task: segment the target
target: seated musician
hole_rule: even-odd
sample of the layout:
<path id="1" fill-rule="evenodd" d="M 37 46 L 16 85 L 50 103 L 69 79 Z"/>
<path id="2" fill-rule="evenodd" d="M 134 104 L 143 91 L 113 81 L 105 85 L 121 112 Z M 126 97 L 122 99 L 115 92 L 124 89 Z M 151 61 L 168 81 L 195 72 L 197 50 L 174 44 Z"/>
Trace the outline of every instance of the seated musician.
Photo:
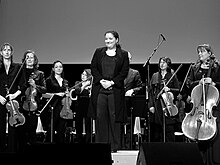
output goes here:
<path id="1" fill-rule="evenodd" d="M 127 76 L 125 80 L 124 81 L 125 94 L 126 108 L 128 116 L 128 121 L 122 130 L 124 131 L 124 134 L 125 138 L 122 137 L 124 141 L 124 145 L 122 142 L 122 148 L 125 149 L 132 149 L 134 144 L 130 144 L 132 143 L 131 138 L 133 137 L 131 137 L 133 133 L 133 128 L 131 131 L 131 127 L 129 123 L 130 123 L 132 119 L 132 128 L 134 127 L 134 117 L 131 119 L 130 117 L 132 116 L 131 113 L 131 108 L 133 108 L 132 101 L 132 97 L 133 97 L 142 93 L 143 91 L 143 85 L 142 81 L 141 76 L 138 70 L 130 68 Z M 128 53 L 129 60 L 130 64 L 132 60 L 132 56 L 131 53 Z M 125 127 L 126 125 L 126 129 Z"/>
<path id="2" fill-rule="evenodd" d="M 84 69 L 81 75 L 81 83 L 80 81 L 76 81 L 75 84 L 75 93 L 77 97 L 77 100 L 75 105 L 75 109 L 76 113 L 75 118 L 76 138 L 76 141 L 79 143 L 90 143 L 92 139 L 91 127 L 91 118 L 90 118 L 87 116 L 89 103 L 91 91 L 92 79 L 91 74 L 91 70 L 89 69 Z"/>

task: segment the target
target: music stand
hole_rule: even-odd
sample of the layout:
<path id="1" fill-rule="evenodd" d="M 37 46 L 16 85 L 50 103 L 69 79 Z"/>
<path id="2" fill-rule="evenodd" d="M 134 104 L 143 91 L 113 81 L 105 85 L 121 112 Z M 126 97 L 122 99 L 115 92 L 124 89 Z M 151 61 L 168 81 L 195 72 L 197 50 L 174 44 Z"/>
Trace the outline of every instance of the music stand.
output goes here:
<path id="1" fill-rule="evenodd" d="M 131 116 L 131 142 L 132 144 L 132 135 L 134 131 L 133 130 L 133 123 L 132 125 L 133 121 L 132 122 L 133 118 L 135 119 L 137 117 L 141 118 L 145 118 L 145 120 L 147 116 L 146 105 L 146 96 L 144 95 L 136 95 L 133 97 L 131 97 L 132 112 L 130 113 L 132 113 Z M 139 140 L 139 134 L 138 137 L 138 146 L 140 141 Z M 149 120 L 148 118 L 147 120 Z"/>
<path id="2" fill-rule="evenodd" d="M 40 112 L 41 113 L 43 112 L 45 108 L 49 105 L 49 107 L 51 112 L 51 116 L 50 125 L 51 123 L 50 134 L 51 132 L 50 142 L 53 143 L 53 131 L 54 133 L 53 129 L 54 131 L 53 126 L 53 111 L 54 107 L 56 104 L 58 100 L 59 96 L 54 94 L 51 95 L 47 94 L 43 94 L 42 98 L 43 97 L 45 98 L 49 98 L 49 99 L 45 105 Z"/>

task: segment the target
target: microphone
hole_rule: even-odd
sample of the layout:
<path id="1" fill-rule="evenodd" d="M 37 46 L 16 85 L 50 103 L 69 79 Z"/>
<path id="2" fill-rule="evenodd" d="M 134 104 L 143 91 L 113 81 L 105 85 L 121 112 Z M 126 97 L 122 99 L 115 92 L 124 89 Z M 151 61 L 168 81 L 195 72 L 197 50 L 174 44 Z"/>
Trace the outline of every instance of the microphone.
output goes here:
<path id="1" fill-rule="evenodd" d="M 166 41 L 166 40 L 163 34 L 162 33 L 160 34 L 164 41 Z"/>

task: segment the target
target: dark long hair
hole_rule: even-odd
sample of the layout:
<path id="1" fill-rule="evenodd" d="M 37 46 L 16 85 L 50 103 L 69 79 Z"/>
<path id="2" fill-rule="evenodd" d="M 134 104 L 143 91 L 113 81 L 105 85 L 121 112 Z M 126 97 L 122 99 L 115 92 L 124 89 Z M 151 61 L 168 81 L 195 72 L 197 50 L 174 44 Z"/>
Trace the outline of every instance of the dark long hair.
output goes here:
<path id="1" fill-rule="evenodd" d="M 166 62 L 167 64 L 167 72 L 171 73 L 172 68 L 171 67 L 172 63 L 170 58 L 165 56 L 166 57 L 161 57 L 159 60 L 158 67 L 159 73 L 161 71 L 160 67 L 160 63 L 162 60 Z"/>
<path id="2" fill-rule="evenodd" d="M 61 77 L 64 78 L 64 66 L 62 62 L 63 61 L 57 60 L 53 62 L 50 76 L 53 77 L 55 77 L 55 73 L 53 69 L 56 63 L 61 63 L 63 67 L 63 70 L 61 74 Z"/>
<path id="3" fill-rule="evenodd" d="M 107 33 L 111 33 L 117 40 L 118 38 L 118 43 L 116 44 L 116 48 L 117 48 L 121 49 L 121 45 L 119 43 L 119 33 L 113 30 L 108 30 L 110 31 L 106 31 L 104 35 L 104 37 Z"/>

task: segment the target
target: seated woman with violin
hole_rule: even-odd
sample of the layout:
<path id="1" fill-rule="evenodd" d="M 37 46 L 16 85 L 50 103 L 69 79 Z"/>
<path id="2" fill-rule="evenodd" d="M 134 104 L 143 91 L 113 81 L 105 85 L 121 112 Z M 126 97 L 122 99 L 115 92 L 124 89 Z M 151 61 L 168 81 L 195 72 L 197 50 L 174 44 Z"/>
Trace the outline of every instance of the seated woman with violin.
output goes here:
<path id="1" fill-rule="evenodd" d="M 77 97 L 76 105 L 75 108 L 76 112 L 76 116 L 75 121 L 76 119 L 76 126 L 75 124 L 76 130 L 76 137 L 77 142 L 82 143 L 90 143 L 91 141 L 92 136 L 91 129 L 91 122 L 92 124 L 91 118 L 89 118 L 87 114 L 88 112 L 89 102 L 90 98 L 92 81 L 91 70 L 89 69 L 84 69 L 81 75 L 81 83 L 80 81 L 76 81 L 75 84 L 75 93 Z"/>
<path id="2" fill-rule="evenodd" d="M 34 51 L 32 50 L 27 50 L 24 54 L 22 61 L 24 64 L 23 71 L 22 73 L 24 77 L 24 83 L 21 89 L 22 89 L 21 99 L 22 103 L 21 104 L 21 108 L 26 120 L 24 126 L 24 135 L 25 143 L 27 144 L 31 144 L 35 143 L 37 139 L 36 132 L 38 121 L 38 113 L 41 109 L 41 100 L 42 94 L 46 92 L 46 85 L 45 81 L 44 72 L 39 70 L 38 67 L 38 59 Z"/>
<path id="3" fill-rule="evenodd" d="M 203 156 L 205 165 L 219 165 L 220 163 L 220 128 L 220 106 L 218 103 L 219 98 L 220 82 L 220 71 L 219 67 L 220 65 L 214 54 L 212 49 L 209 44 L 203 44 L 197 46 L 198 59 L 196 63 L 192 67 L 189 73 L 186 83 L 187 87 L 191 90 L 191 102 L 193 103 L 193 107 L 191 111 L 194 113 L 189 113 L 185 118 L 183 122 L 182 128 L 184 131 L 186 136 L 190 137 L 194 140 L 198 141 L 199 147 Z M 191 123 L 196 123 L 196 133 L 197 131 L 196 137 L 192 137 L 189 133 L 194 129 L 189 125 L 195 125 Z M 206 132 L 202 134 L 199 132 Z M 209 103 L 212 103 L 211 107 Z M 197 115 L 197 118 L 193 117 Z M 197 121 L 193 121 L 194 118 Z M 200 115 L 196 114 L 199 113 Z"/>
<path id="4" fill-rule="evenodd" d="M 158 68 L 158 72 L 154 73 L 150 81 L 149 92 L 149 103 L 150 119 L 149 118 L 151 125 L 151 137 L 152 141 L 161 142 L 170 142 L 174 141 L 174 130 L 176 122 L 175 117 L 177 115 L 178 111 L 177 107 L 173 104 L 174 98 L 175 100 L 179 89 L 179 82 L 176 76 L 171 68 L 171 59 L 167 57 L 161 57 L 159 60 Z"/>

